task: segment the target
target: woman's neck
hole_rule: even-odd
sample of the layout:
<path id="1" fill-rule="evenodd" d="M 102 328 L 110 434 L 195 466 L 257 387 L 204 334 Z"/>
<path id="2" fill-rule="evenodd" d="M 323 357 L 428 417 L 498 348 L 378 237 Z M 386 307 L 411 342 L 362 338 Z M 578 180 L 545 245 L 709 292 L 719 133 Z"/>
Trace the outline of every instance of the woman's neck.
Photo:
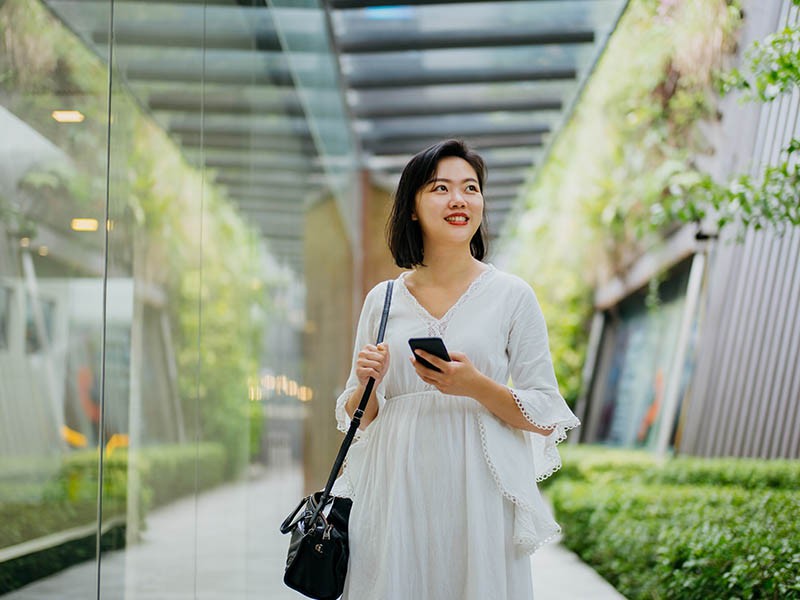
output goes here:
<path id="1" fill-rule="evenodd" d="M 469 251 L 465 253 L 462 247 L 451 251 L 445 249 L 425 250 L 424 259 L 425 266 L 419 266 L 414 269 L 414 278 L 418 284 L 426 285 L 433 284 L 440 285 L 457 284 L 462 282 L 466 279 L 471 280 L 488 267 L 473 257 Z"/>

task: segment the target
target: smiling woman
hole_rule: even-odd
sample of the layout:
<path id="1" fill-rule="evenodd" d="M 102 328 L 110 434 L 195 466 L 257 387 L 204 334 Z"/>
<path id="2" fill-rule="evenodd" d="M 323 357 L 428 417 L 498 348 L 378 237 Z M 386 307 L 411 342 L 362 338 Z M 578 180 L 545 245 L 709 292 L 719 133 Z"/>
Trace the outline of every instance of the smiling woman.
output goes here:
<path id="1" fill-rule="evenodd" d="M 469 251 L 476 260 L 482 261 L 488 250 L 488 233 L 482 193 L 486 170 L 483 159 L 457 140 L 447 140 L 429 148 L 413 157 L 403 172 L 396 191 L 394 204 L 387 225 L 387 234 L 389 246 L 398 266 L 408 269 L 423 264 L 425 253 L 426 228 L 436 221 L 460 214 L 468 219 Z M 431 215 L 429 224 L 427 216 L 438 208 L 440 212 Z"/>
<path id="2" fill-rule="evenodd" d="M 346 388 L 336 403 L 337 425 L 345 432 L 370 377 L 377 381 L 361 422 L 364 428 L 349 452 L 347 466 L 333 489 L 335 494 L 354 498 L 349 527 L 351 557 L 343 598 L 350 600 L 426 598 L 521 600 L 533 598 L 529 555 L 560 532 L 535 486 L 561 466 L 556 446 L 578 422 L 559 393 L 550 358 L 545 323 L 533 292 L 524 281 L 483 262 L 485 251 L 483 186 L 486 174 L 482 158 L 458 141 L 449 139 L 412 157 L 401 177 L 388 227 L 389 245 L 398 266 L 412 268 L 399 276 L 383 343 L 376 347 L 369 342 L 375 338 L 387 282 L 380 283 L 367 295 L 358 326 L 352 369 Z M 445 342 L 451 361 L 445 361 L 423 351 L 390 363 L 390 356 L 408 355 L 408 339 L 416 337 L 439 337 Z M 420 359 L 430 361 L 439 371 L 426 367 Z"/>

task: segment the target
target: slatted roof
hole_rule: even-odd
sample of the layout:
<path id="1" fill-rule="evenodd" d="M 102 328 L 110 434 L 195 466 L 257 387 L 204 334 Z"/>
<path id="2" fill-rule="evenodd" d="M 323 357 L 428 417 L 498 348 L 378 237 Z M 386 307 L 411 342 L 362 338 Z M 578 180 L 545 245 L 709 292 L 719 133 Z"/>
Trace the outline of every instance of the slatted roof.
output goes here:
<path id="1" fill-rule="evenodd" d="M 410 155 L 444 137 L 459 136 L 481 151 L 490 167 L 486 196 L 491 234 L 499 235 L 526 179 L 559 128 L 625 4 L 625 0 L 520 0 L 494 1 L 412 0 L 400 4 L 386 0 L 246 0 L 115 0 L 113 19 L 113 60 L 117 73 L 144 108 L 179 145 L 189 161 L 208 168 L 216 182 L 262 232 L 277 256 L 300 270 L 303 265 L 303 213 L 318 197 L 333 192 L 355 244 L 359 234 L 356 182 L 358 170 L 366 169 L 377 184 L 391 190 Z M 101 57 L 109 59 L 109 2 L 94 0 L 46 0 L 51 9 Z"/>

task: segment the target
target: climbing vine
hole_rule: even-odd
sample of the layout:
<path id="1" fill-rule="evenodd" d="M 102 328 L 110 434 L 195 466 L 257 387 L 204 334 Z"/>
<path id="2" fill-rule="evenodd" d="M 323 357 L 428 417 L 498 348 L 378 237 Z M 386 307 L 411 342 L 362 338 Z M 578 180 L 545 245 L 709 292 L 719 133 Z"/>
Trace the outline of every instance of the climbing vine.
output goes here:
<path id="1" fill-rule="evenodd" d="M 697 183 L 701 180 L 694 166 L 695 157 L 711 150 L 696 124 L 717 119 L 715 75 L 730 63 L 741 18 L 739 9 L 724 0 L 688 0 L 679 3 L 653 0 L 631 0 L 572 116 L 555 141 L 526 194 L 526 208 L 515 224 L 513 269 L 532 283 L 547 318 L 556 373 L 567 401 L 574 401 L 579 394 L 588 325 L 593 306 L 593 289 L 601 282 L 625 272 L 634 260 L 664 237 L 675 224 L 668 213 L 679 208 L 667 200 L 681 181 Z"/>

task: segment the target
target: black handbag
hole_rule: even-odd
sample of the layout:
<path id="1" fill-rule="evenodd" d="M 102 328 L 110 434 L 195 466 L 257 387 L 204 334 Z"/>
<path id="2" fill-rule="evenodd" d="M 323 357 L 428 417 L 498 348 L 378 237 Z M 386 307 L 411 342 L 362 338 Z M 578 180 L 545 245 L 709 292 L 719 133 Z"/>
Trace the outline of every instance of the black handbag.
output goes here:
<path id="1" fill-rule="evenodd" d="M 343 592 L 349 558 L 348 525 L 352 502 L 349 498 L 331 496 L 331 491 L 359 425 L 375 383 L 375 379 L 370 377 L 358 407 L 354 412 L 349 429 L 342 443 L 324 489 L 302 499 L 295 509 L 281 524 L 280 531 L 284 534 L 291 532 L 291 536 L 284 577 L 284 584 L 308 597 L 320 600 L 336 600 Z M 389 280 L 387 288 L 376 345 L 383 341 L 391 300 L 393 281 Z"/>

